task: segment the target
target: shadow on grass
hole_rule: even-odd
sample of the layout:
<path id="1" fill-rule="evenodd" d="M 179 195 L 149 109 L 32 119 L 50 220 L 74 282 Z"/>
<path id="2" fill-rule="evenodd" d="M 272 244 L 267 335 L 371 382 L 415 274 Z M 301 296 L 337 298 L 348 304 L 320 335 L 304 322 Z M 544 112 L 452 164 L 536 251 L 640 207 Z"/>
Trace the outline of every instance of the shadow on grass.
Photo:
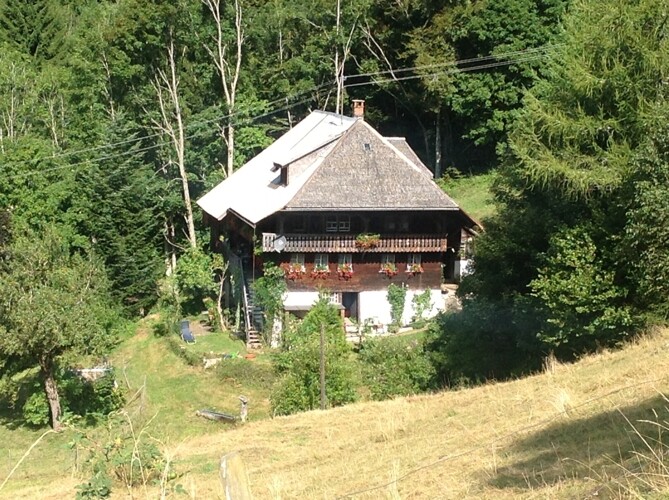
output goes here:
<path id="1" fill-rule="evenodd" d="M 637 432 L 655 447 L 661 446 L 666 452 L 669 441 L 669 432 L 662 434 L 659 426 L 652 423 L 663 425 L 669 419 L 668 402 L 659 395 L 636 404 L 605 412 L 586 418 L 576 418 L 552 424 L 530 436 L 515 441 L 507 451 L 520 458 L 510 465 L 497 469 L 496 474 L 488 481 L 491 486 L 501 489 L 508 488 L 534 490 L 542 487 L 551 486 L 575 477 L 593 479 L 593 489 L 603 485 L 607 477 L 624 475 L 626 469 L 633 472 L 641 467 L 637 454 L 651 455 L 651 451 L 642 441 Z"/>

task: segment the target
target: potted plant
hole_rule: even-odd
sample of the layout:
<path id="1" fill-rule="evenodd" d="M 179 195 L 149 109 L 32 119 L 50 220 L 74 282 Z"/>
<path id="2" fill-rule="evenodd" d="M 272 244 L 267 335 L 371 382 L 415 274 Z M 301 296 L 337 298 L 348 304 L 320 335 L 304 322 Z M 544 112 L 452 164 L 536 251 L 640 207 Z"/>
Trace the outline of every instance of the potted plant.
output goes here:
<path id="1" fill-rule="evenodd" d="M 352 265 L 347 263 L 344 263 L 339 265 L 337 271 L 338 271 L 338 275 L 340 279 L 348 280 L 352 277 L 353 271 Z"/>
<path id="2" fill-rule="evenodd" d="M 420 274 L 423 273 L 423 269 L 421 265 L 416 263 L 412 263 L 414 264 L 408 264 L 407 267 L 407 273 L 409 273 L 412 275 Z"/>
<path id="3" fill-rule="evenodd" d="M 287 279 L 294 281 L 300 279 L 304 276 L 305 272 L 304 266 L 300 264 L 294 264 L 292 263 L 287 265 L 284 269 L 285 269 L 285 274 Z"/>
<path id="4" fill-rule="evenodd" d="M 311 274 L 311 277 L 317 279 L 326 279 L 328 276 L 330 271 L 329 270 L 329 266 L 327 265 L 321 264 L 317 264 L 316 266 L 315 264 Z"/>
<path id="5" fill-rule="evenodd" d="M 389 278 L 390 278 L 398 274 L 397 267 L 395 263 L 391 262 L 386 262 L 381 265 L 381 268 L 379 272 L 384 274 Z"/>
<path id="6" fill-rule="evenodd" d="M 357 247 L 364 249 L 368 249 L 376 247 L 380 241 L 380 234 L 368 233 L 361 233 L 356 236 L 356 241 L 355 243 Z"/>

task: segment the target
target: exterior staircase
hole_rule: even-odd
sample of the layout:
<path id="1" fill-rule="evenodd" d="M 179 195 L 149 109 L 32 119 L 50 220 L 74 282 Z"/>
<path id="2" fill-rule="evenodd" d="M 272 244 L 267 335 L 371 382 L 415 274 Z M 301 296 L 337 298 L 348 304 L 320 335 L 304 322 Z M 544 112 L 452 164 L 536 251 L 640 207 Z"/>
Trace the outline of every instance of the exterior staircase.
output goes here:
<path id="1" fill-rule="evenodd" d="M 255 295 L 252 286 L 252 282 L 244 278 L 245 311 L 246 319 L 246 340 L 247 348 L 262 348 L 262 338 L 260 332 L 262 331 L 263 319 L 262 309 L 255 304 Z"/>
<path id="2" fill-rule="evenodd" d="M 255 302 L 255 294 L 252 286 L 253 280 L 246 278 L 250 274 L 246 272 L 242 272 L 245 324 L 247 349 L 256 349 L 262 347 L 262 338 L 261 333 L 264 319 L 262 310 Z"/>

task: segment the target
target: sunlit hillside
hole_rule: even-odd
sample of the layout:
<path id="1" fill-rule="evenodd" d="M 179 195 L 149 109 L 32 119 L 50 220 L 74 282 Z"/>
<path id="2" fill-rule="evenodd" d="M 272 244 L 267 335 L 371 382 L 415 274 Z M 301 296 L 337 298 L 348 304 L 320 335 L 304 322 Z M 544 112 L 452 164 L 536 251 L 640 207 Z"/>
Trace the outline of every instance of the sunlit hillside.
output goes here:
<path id="1" fill-rule="evenodd" d="M 252 418 L 249 423 L 236 427 L 200 420 L 185 411 L 185 405 L 147 406 L 146 411 L 160 414 L 145 430 L 172 458 L 178 481 L 192 498 L 220 498 L 222 494 L 218 476 L 219 456 L 234 450 L 241 453 L 255 498 L 566 498 L 648 497 L 652 492 L 669 490 L 669 477 L 665 468 L 663 442 L 668 404 L 663 395 L 668 389 L 669 358 L 666 354 L 669 332 L 664 330 L 615 352 L 602 352 L 570 366 L 548 362 L 544 373 L 525 379 L 378 403 L 367 403 L 273 419 Z M 74 470 L 74 458 L 64 445 L 69 438 L 65 433 L 41 442 L 0 494 L 11 498 L 71 498 L 82 476 Z M 44 446 L 59 450 L 59 462 L 40 465 Z M 174 398 L 182 399 L 188 385 L 176 385 Z M 150 496 L 157 492 L 151 488 L 135 491 L 136 497 Z M 6 476 L 11 462 L 4 457 L 0 480 Z M 196 371 L 179 371 L 185 377 L 200 377 Z M 24 450 L 13 449 L 12 455 L 16 462 Z M 115 495 L 123 499 L 128 493 L 118 488 Z M 199 394 L 203 386 L 193 381 Z M 145 359 L 153 367 L 153 356 Z M 212 385 L 214 393 L 225 394 Z M 165 393 L 160 401 L 170 401 Z M 173 425 L 163 425 L 170 418 Z"/>

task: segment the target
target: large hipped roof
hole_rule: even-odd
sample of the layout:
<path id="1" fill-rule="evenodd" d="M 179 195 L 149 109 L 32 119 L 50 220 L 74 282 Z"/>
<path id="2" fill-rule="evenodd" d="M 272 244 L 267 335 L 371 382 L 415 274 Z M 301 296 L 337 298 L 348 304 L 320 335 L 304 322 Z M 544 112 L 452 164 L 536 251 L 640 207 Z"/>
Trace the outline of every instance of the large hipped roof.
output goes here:
<path id="1" fill-rule="evenodd" d="M 231 211 L 253 225 L 279 210 L 300 211 L 326 210 L 367 211 L 400 210 L 459 210 L 458 205 L 434 183 L 428 170 L 404 141 L 398 138 L 386 139 L 363 120 L 320 111 L 315 111 L 196 202 L 206 213 L 219 220 Z M 280 167 L 288 168 L 288 184 L 282 185 Z"/>

